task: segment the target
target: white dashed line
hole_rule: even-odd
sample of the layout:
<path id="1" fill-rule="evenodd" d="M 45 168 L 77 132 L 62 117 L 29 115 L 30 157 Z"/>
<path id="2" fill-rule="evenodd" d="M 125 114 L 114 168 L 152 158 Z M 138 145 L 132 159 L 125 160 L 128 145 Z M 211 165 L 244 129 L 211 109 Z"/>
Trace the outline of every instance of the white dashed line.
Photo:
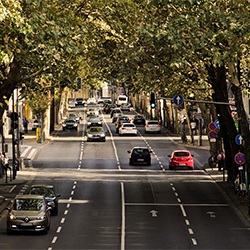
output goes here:
<path id="1" fill-rule="evenodd" d="M 61 232 L 62 227 L 60 226 L 58 227 L 56 232 L 59 233 Z"/>
<path id="2" fill-rule="evenodd" d="M 51 243 L 54 244 L 56 242 L 57 238 L 58 237 L 54 237 Z"/>
<path id="3" fill-rule="evenodd" d="M 62 225 L 65 221 L 65 218 L 62 218 L 60 222 Z"/>

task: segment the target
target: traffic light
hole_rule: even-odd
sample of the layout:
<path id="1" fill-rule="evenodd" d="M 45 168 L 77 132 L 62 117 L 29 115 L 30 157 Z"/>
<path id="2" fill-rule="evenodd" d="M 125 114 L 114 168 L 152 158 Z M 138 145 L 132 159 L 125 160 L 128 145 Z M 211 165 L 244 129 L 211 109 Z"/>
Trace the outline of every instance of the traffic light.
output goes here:
<path id="1" fill-rule="evenodd" d="M 81 89 L 82 87 L 82 78 L 81 77 L 77 77 L 77 89 Z"/>
<path id="2" fill-rule="evenodd" d="M 20 132 L 20 140 L 23 140 L 24 138 L 24 132 Z"/>
<path id="3" fill-rule="evenodd" d="M 151 108 L 154 109 L 156 105 L 155 104 L 155 94 L 153 93 L 151 93 L 150 104 Z"/>
<path id="4" fill-rule="evenodd" d="M 10 116 L 11 118 L 11 127 L 12 129 L 16 129 L 18 126 L 18 114 L 16 112 L 12 112 Z"/>

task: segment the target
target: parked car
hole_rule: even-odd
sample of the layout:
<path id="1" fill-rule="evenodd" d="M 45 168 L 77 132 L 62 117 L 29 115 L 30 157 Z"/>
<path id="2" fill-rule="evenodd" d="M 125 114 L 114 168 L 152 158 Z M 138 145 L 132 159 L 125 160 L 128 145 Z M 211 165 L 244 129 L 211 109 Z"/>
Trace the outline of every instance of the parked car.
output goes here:
<path id="1" fill-rule="evenodd" d="M 106 134 L 103 128 L 101 127 L 90 127 L 87 131 L 87 141 L 96 141 L 94 140 L 104 141 L 105 143 L 106 139 Z"/>
<path id="2" fill-rule="evenodd" d="M 85 102 L 86 101 L 82 98 L 76 98 L 75 105 L 75 107 L 79 107 L 84 106 Z"/>
<path id="3" fill-rule="evenodd" d="M 28 194 L 35 195 L 40 195 L 44 196 L 46 203 L 50 208 L 51 206 L 51 212 L 53 215 L 57 215 L 58 213 L 58 202 L 59 198 L 61 195 L 56 193 L 56 192 L 53 186 L 52 185 L 48 185 L 44 184 L 46 185 L 32 185 L 28 193 Z"/>
<path id="4" fill-rule="evenodd" d="M 46 235 L 50 228 L 51 216 L 51 208 L 47 205 L 44 197 L 40 195 L 33 195 L 28 194 L 24 195 L 17 195 L 14 200 L 11 207 L 6 209 L 9 211 L 7 217 L 7 233 L 10 234 L 14 232 L 25 231 L 34 231 L 38 232 L 43 231 Z"/>
<path id="5" fill-rule="evenodd" d="M 89 115 L 90 116 L 99 116 L 99 109 L 94 107 L 89 107 L 91 108 L 88 108 L 86 113 L 88 118 Z"/>
<path id="6" fill-rule="evenodd" d="M 139 115 L 135 115 L 133 118 L 132 122 L 136 125 L 141 125 L 145 126 L 145 118 L 144 117 Z"/>
<path id="7" fill-rule="evenodd" d="M 67 130 L 67 129 L 71 130 L 72 129 L 76 131 L 78 130 L 78 122 L 74 119 L 66 119 L 63 124 L 63 131 Z"/>
<path id="8" fill-rule="evenodd" d="M 156 120 L 147 120 L 145 124 L 145 133 L 154 132 L 161 133 L 161 127 L 158 121 Z"/>
<path id="9" fill-rule="evenodd" d="M 190 151 L 186 150 L 176 150 L 172 151 L 171 155 L 168 155 L 169 159 L 169 169 L 171 170 L 175 168 L 182 168 L 180 169 L 187 167 L 185 168 L 193 169 L 194 167 L 194 163 L 193 156 Z"/>
<path id="10" fill-rule="evenodd" d="M 136 126 L 132 123 L 123 123 L 119 129 L 119 133 L 120 137 L 122 135 L 129 134 L 133 135 L 137 135 L 138 132 Z"/>
<path id="11" fill-rule="evenodd" d="M 41 124 L 37 119 L 33 121 L 32 126 L 32 131 L 36 130 L 37 128 L 41 128 Z"/>
<path id="12" fill-rule="evenodd" d="M 139 164 L 145 164 L 149 166 L 151 165 L 151 153 L 153 152 L 146 147 L 134 147 L 130 151 L 126 151 L 129 153 L 129 163 L 130 165 Z"/>
<path id="13" fill-rule="evenodd" d="M 90 128 L 92 126 L 102 126 L 102 119 L 101 119 L 98 117 L 90 117 L 87 122 L 87 128 Z"/>

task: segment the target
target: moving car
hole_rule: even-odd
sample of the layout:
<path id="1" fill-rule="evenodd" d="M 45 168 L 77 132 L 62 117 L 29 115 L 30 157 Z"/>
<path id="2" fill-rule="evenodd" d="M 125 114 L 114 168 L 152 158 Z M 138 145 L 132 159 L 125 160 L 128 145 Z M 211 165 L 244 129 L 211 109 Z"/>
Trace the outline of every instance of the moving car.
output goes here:
<path id="1" fill-rule="evenodd" d="M 126 116 L 118 116 L 118 117 L 115 124 L 116 128 L 116 133 L 120 132 L 119 131 L 120 126 L 124 123 L 130 123 L 130 118 Z"/>
<path id="2" fill-rule="evenodd" d="M 145 126 L 145 133 L 154 132 L 161 133 L 161 127 L 158 121 L 156 120 L 147 120 Z"/>
<path id="3" fill-rule="evenodd" d="M 68 119 L 75 119 L 79 124 L 80 120 L 80 116 L 75 113 L 69 113 Z"/>
<path id="4" fill-rule="evenodd" d="M 121 106 L 121 105 L 129 103 L 128 102 L 128 97 L 125 95 L 119 95 L 117 99 L 117 106 Z"/>
<path id="5" fill-rule="evenodd" d="M 95 140 L 104 141 L 105 143 L 106 139 L 106 134 L 103 128 L 101 127 L 90 127 L 87 131 L 87 141 L 93 141 Z"/>
<path id="6" fill-rule="evenodd" d="M 120 107 L 123 112 L 126 111 L 130 112 L 131 110 L 132 112 L 132 108 L 130 104 L 128 103 L 126 104 L 122 104 Z"/>
<path id="7" fill-rule="evenodd" d="M 138 132 L 136 126 L 132 123 L 123 123 L 119 129 L 119 133 L 120 137 L 122 135 L 129 134 L 133 135 L 137 135 Z"/>
<path id="8" fill-rule="evenodd" d="M 47 205 L 44 197 L 40 195 L 32 195 L 29 194 L 25 195 L 17 195 L 14 200 L 11 208 L 5 208 L 9 211 L 7 218 L 7 233 L 10 234 L 13 232 L 26 231 L 35 231 L 39 232 L 40 231 L 46 234 L 50 228 L 51 216 L 51 208 Z"/>
<path id="9" fill-rule="evenodd" d="M 92 108 L 88 108 L 86 113 L 88 118 L 89 115 L 90 116 L 99 116 L 99 109 L 98 108 L 90 107 Z"/>
<path id="10" fill-rule="evenodd" d="M 96 99 L 94 98 L 89 98 L 87 101 L 87 105 L 96 104 Z"/>
<path id="11" fill-rule="evenodd" d="M 56 193 L 54 187 L 51 185 L 32 185 L 28 193 L 29 194 L 36 195 L 40 195 L 44 196 L 45 200 L 47 204 L 51 209 L 51 213 L 54 215 L 57 215 L 58 213 L 58 202 L 59 198 L 61 195 Z"/>
<path id="12" fill-rule="evenodd" d="M 32 126 L 32 131 L 36 130 L 37 128 L 41 128 L 41 124 L 37 119 L 33 121 Z"/>
<path id="13" fill-rule="evenodd" d="M 107 114 L 111 113 L 111 110 L 117 107 L 115 106 L 117 105 L 113 104 L 107 103 L 109 104 L 105 104 L 104 108 L 104 112 Z"/>
<path id="14" fill-rule="evenodd" d="M 76 98 L 75 104 L 75 108 L 76 107 L 84 106 L 85 102 L 86 101 L 82 98 Z"/>
<path id="15" fill-rule="evenodd" d="M 141 125 L 145 126 L 145 118 L 144 117 L 139 115 L 135 115 L 133 118 L 132 122 L 136 125 Z"/>
<path id="16" fill-rule="evenodd" d="M 78 122 L 74 119 L 66 119 L 63 124 L 63 131 L 64 131 L 68 129 L 70 130 L 71 129 L 75 130 L 76 132 L 78 128 Z"/>
<path id="17" fill-rule="evenodd" d="M 110 118 L 114 118 L 112 117 L 117 113 L 122 114 L 122 112 L 120 108 L 113 108 L 110 113 Z"/>
<path id="18" fill-rule="evenodd" d="M 187 167 L 185 168 L 193 169 L 194 167 L 194 163 L 193 156 L 190 151 L 186 150 L 175 150 L 173 151 L 172 151 L 171 155 L 168 155 L 169 159 L 169 169 L 171 170 L 177 167 L 180 168 Z"/>
<path id="19" fill-rule="evenodd" d="M 87 122 L 87 128 L 90 128 L 92 126 L 102 126 L 102 119 L 101 119 L 98 117 L 90 117 Z"/>
<path id="20" fill-rule="evenodd" d="M 127 151 L 129 154 L 129 163 L 130 165 L 137 164 L 145 164 L 149 166 L 151 165 L 151 155 L 152 151 L 151 151 L 146 147 L 135 147 L 131 149 L 133 150 Z"/>

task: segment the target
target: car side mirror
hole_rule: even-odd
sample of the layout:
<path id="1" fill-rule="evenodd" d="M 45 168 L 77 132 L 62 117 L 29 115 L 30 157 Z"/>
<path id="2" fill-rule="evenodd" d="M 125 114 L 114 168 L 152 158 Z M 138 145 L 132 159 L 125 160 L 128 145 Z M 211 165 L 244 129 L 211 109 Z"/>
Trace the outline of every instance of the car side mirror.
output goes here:
<path id="1" fill-rule="evenodd" d="M 193 156 L 195 155 L 191 154 L 192 157 L 195 157 Z"/>
<path id="2" fill-rule="evenodd" d="M 61 194 L 57 194 L 56 197 L 61 197 Z"/>
<path id="3" fill-rule="evenodd" d="M 127 153 L 131 153 L 132 152 L 128 150 Z"/>
<path id="4" fill-rule="evenodd" d="M 166 155 L 169 157 L 171 157 L 171 155 Z"/>

